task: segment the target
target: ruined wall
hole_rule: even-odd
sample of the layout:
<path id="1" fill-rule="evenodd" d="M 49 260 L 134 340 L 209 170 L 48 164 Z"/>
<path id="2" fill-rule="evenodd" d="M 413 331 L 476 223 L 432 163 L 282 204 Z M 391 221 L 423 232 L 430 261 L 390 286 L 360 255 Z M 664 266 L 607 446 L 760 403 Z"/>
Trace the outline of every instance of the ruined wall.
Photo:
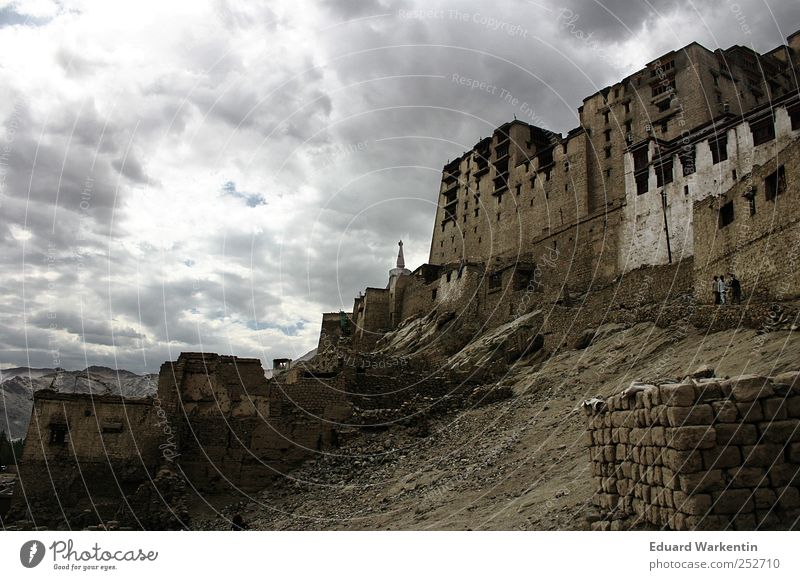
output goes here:
<path id="1" fill-rule="evenodd" d="M 327 445 L 332 441 L 332 421 L 339 420 L 345 412 L 331 402 L 342 399 L 340 392 L 324 382 L 314 379 L 298 378 L 296 384 L 288 385 L 274 380 L 268 382 L 258 359 L 246 359 L 209 353 L 182 353 L 178 361 L 165 363 L 162 367 L 159 384 L 159 397 L 173 402 L 171 416 L 178 425 L 180 458 L 180 465 L 192 485 L 202 490 L 220 491 L 235 488 L 251 489 L 259 487 L 277 474 L 282 473 L 319 448 L 317 442 Z"/>
<path id="2" fill-rule="evenodd" d="M 218 490 L 238 486 L 255 476 L 269 477 L 269 467 L 260 463 L 249 451 L 252 433 L 269 413 L 267 381 L 259 360 L 216 355 L 212 353 L 181 353 L 178 361 L 163 363 L 159 378 L 159 397 L 172 402 L 170 417 L 176 424 L 176 429 L 179 434 L 180 466 L 193 487 L 208 490 Z"/>
<path id="3" fill-rule="evenodd" d="M 64 394 L 43 389 L 35 394 L 33 411 L 19 468 L 19 484 L 14 499 L 14 512 L 21 518 L 29 508 L 32 520 L 53 526 L 82 526 L 82 510 L 90 510 L 90 516 L 97 514 L 111 518 L 127 505 L 126 496 L 151 477 L 162 453 L 160 446 L 169 446 L 169 437 L 161 427 L 154 399 L 125 399 L 114 396 L 94 396 L 86 394 Z"/>
<path id="4" fill-rule="evenodd" d="M 371 349 L 384 333 L 391 328 L 391 323 L 389 299 L 389 289 L 373 288 L 368 287 L 363 297 L 356 298 L 353 313 L 354 318 L 353 339 L 354 348 L 367 351 Z"/>
<path id="5" fill-rule="evenodd" d="M 254 428 L 249 447 L 254 456 L 282 473 L 317 452 L 337 445 L 337 432 L 351 415 L 352 407 L 346 397 L 345 388 L 346 382 L 345 373 L 340 373 L 335 377 L 322 377 L 304 376 L 289 384 L 272 381 L 269 386 L 269 412 L 263 421 Z"/>
<path id="6" fill-rule="evenodd" d="M 773 150 L 769 160 L 763 159 L 763 164 L 757 165 L 734 186 L 721 195 L 696 202 L 694 206 L 695 266 L 695 284 L 698 300 L 702 302 L 712 302 L 711 279 L 716 275 L 736 274 L 742 284 L 745 297 L 753 297 L 757 300 L 786 300 L 800 295 L 800 269 L 798 265 L 800 254 L 800 141 L 796 135 L 790 145 L 784 146 L 788 137 L 785 133 L 783 139 L 756 149 L 754 157 L 760 161 L 759 150 L 768 147 Z M 770 198 L 768 182 L 779 170 L 782 174 L 778 195 Z M 730 212 L 730 223 L 723 223 L 721 213 L 727 207 Z"/>
<path id="7" fill-rule="evenodd" d="M 728 379 L 711 378 L 649 387 L 633 396 L 615 395 L 603 405 L 585 406 L 588 414 L 587 441 L 596 491 L 594 502 L 601 512 L 602 520 L 593 524 L 594 529 L 622 529 L 645 526 L 676 530 L 702 529 L 721 530 L 789 529 L 797 526 L 800 501 L 800 374 L 794 371 L 770 378 L 745 376 Z"/>

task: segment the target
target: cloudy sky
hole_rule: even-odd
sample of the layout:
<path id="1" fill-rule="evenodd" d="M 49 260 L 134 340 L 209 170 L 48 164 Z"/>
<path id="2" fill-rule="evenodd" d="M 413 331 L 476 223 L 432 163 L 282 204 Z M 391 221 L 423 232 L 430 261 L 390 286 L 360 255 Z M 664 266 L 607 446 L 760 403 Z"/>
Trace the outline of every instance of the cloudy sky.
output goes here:
<path id="1" fill-rule="evenodd" d="M 711 48 L 742 44 L 768 51 L 800 26 L 800 8 L 787 1 L 645 2 L 614 0 L 416 2 L 411 0 L 218 2 L 0 1 L 0 304 L 0 365 L 81 368 L 93 363 L 148 372 L 187 349 L 271 358 L 297 356 L 316 346 L 321 311 L 349 310 L 359 288 L 384 284 L 402 237 L 411 268 L 427 260 L 441 166 L 513 116 L 562 133 L 577 125 L 577 108 L 584 97 L 630 73 L 661 54 L 696 40 Z M 472 79 L 498 89 L 472 88 Z"/>

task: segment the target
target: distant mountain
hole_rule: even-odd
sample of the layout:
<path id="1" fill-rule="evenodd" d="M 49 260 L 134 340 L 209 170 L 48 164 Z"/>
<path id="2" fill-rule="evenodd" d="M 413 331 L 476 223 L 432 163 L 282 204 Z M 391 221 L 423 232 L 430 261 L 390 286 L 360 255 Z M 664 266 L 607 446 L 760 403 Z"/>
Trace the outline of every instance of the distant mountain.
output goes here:
<path id="1" fill-rule="evenodd" d="M 20 367 L 0 370 L 0 431 L 6 431 L 12 439 L 25 436 L 32 409 L 33 393 L 39 390 L 47 388 L 66 393 L 91 393 L 101 395 L 119 395 L 127 397 L 142 397 L 155 394 L 157 388 L 158 374 L 138 375 L 126 370 L 97 366 L 91 366 L 85 369 L 77 371 L 67 371 L 55 368 L 39 369 Z"/>

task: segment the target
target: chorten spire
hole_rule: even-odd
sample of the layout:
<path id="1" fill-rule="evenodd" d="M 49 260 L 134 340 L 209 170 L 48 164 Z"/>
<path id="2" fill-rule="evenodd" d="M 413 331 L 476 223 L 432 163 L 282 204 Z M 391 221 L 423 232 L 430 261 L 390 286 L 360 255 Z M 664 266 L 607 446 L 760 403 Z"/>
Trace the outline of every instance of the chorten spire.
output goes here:
<path id="1" fill-rule="evenodd" d="M 405 269 L 404 257 L 403 250 L 403 243 L 401 239 L 398 244 L 399 246 L 399 250 L 396 264 L 396 268 L 401 269 Z"/>

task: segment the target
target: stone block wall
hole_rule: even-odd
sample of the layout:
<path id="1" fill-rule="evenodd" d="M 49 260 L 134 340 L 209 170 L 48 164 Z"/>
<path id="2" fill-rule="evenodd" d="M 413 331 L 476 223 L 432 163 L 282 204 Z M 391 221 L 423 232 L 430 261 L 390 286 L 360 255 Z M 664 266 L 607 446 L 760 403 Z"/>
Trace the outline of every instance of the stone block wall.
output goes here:
<path id="1" fill-rule="evenodd" d="M 731 379 L 709 378 L 645 387 L 637 392 L 618 394 L 604 402 L 594 399 L 594 405 L 584 405 L 588 415 L 587 441 L 596 490 L 594 502 L 600 512 L 600 519 L 592 524 L 593 529 L 621 529 L 648 527 L 676 530 L 753 530 L 798 529 L 800 509 L 800 373 L 794 372 L 771 377 L 742 376 Z"/>

